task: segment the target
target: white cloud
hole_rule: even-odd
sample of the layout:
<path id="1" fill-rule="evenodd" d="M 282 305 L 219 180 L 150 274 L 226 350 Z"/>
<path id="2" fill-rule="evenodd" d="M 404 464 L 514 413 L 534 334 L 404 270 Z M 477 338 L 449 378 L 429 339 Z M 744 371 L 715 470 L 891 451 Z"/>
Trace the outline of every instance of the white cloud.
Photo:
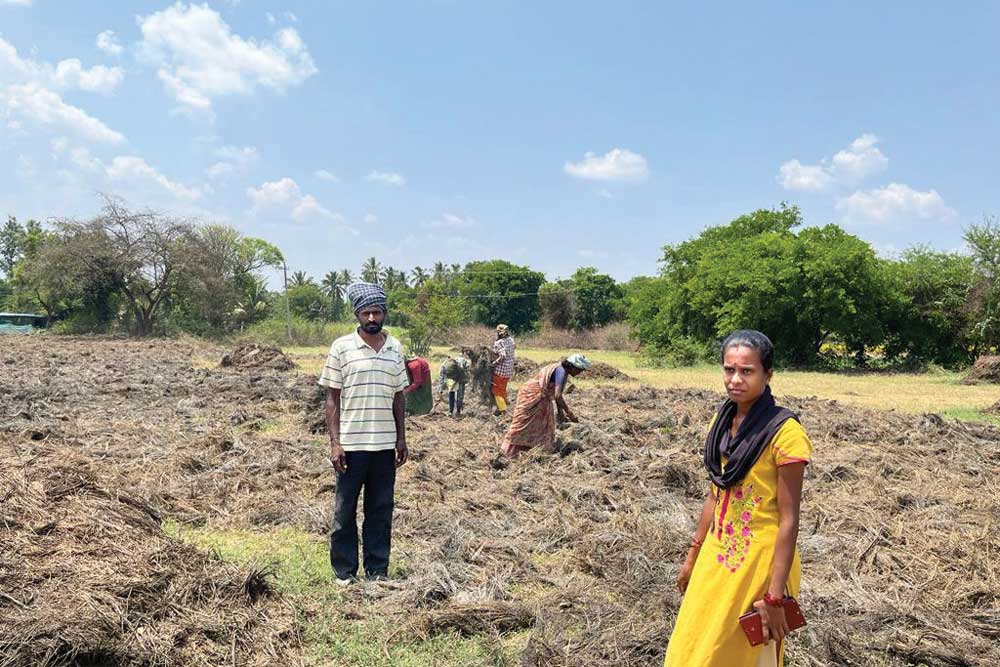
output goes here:
<path id="1" fill-rule="evenodd" d="M 98 65 L 85 69 L 80 60 L 73 58 L 60 61 L 55 65 L 30 58 L 22 58 L 12 44 L 0 38 L 0 85 L 34 83 L 44 87 L 59 90 L 79 89 L 90 92 L 109 93 L 118 87 L 124 78 L 124 72 L 121 68 Z"/>
<path id="2" fill-rule="evenodd" d="M 612 199 L 613 197 L 612 193 L 606 189 L 602 189 L 597 192 L 598 196 L 599 196 L 606 199 Z"/>
<path id="3" fill-rule="evenodd" d="M 39 125 L 53 125 L 71 129 L 78 134 L 93 141 L 114 144 L 122 143 L 125 139 L 123 135 L 109 128 L 102 122 L 78 108 L 65 103 L 57 93 L 33 83 L 29 84 L 0 86 L 0 108 L 5 108 L 8 114 L 15 115 Z"/>
<path id="4" fill-rule="evenodd" d="M 785 189 L 800 191 L 820 191 L 826 189 L 833 181 L 833 177 L 824 166 L 816 165 L 802 165 L 797 158 L 786 162 L 779 167 L 779 181 Z"/>
<path id="5" fill-rule="evenodd" d="M 366 179 L 370 182 L 379 182 L 395 186 L 403 186 L 406 182 L 405 178 L 400 174 L 393 172 L 381 172 L 374 170 L 367 175 Z"/>
<path id="6" fill-rule="evenodd" d="M 193 201 L 199 199 L 202 195 L 202 190 L 183 185 L 167 178 L 143 159 L 137 156 L 116 156 L 105 170 L 110 180 L 135 183 L 144 181 L 154 183 L 178 198 Z"/>
<path id="7" fill-rule="evenodd" d="M 850 146 L 837 152 L 831 160 L 822 159 L 818 165 L 805 165 L 795 158 L 780 165 L 778 180 L 785 189 L 803 191 L 823 191 L 834 185 L 855 186 L 870 176 L 883 171 L 888 167 L 888 159 L 876 145 L 880 141 L 875 134 L 865 133 L 853 141 Z"/>
<path id="8" fill-rule="evenodd" d="M 266 182 L 257 188 L 248 188 L 246 192 L 253 204 L 251 212 L 255 214 L 268 210 L 275 210 L 279 209 L 289 212 L 292 218 L 298 221 L 316 217 L 332 219 L 339 219 L 339 216 L 322 206 L 314 196 L 302 193 L 297 183 L 288 176 L 276 181 Z"/>
<path id="9" fill-rule="evenodd" d="M 88 69 L 83 67 L 81 62 L 75 58 L 59 61 L 55 70 L 54 79 L 58 87 L 66 89 L 76 88 L 87 91 L 107 94 L 115 90 L 120 84 L 124 77 L 124 71 L 118 67 L 108 67 L 101 65 L 97 65 Z"/>
<path id="10" fill-rule="evenodd" d="M 592 152 L 587 152 L 583 160 L 577 163 L 565 162 L 564 171 L 571 176 L 584 179 L 608 181 L 640 180 L 648 176 L 648 168 L 646 160 L 643 156 L 626 149 L 614 148 L 603 156 L 598 156 Z"/>
<path id="11" fill-rule="evenodd" d="M 876 145 L 879 141 L 878 137 L 870 133 L 866 133 L 854 140 L 849 148 L 837 152 L 832 159 L 831 171 L 839 181 L 849 184 L 859 183 L 869 176 L 884 171 L 888 166 L 888 159 Z"/>
<path id="12" fill-rule="evenodd" d="M 27 7 L 32 5 L 33 0 L 0 0 L 0 6 L 23 6 Z"/>
<path id="13" fill-rule="evenodd" d="M 117 187 L 124 185 L 141 188 L 150 184 L 168 193 L 175 198 L 190 202 L 200 199 L 207 191 L 202 188 L 186 186 L 168 178 L 140 157 L 132 155 L 121 155 L 113 158 L 109 165 L 91 154 L 87 148 L 78 146 L 74 147 L 66 137 L 57 137 L 49 143 L 57 155 L 68 157 L 69 161 L 80 170 L 94 176 L 98 176 Z"/>
<path id="14" fill-rule="evenodd" d="M 321 169 L 314 172 L 314 176 L 318 179 L 334 183 L 340 182 L 339 181 L 338 177 L 330 171 L 323 169 Z"/>
<path id="15" fill-rule="evenodd" d="M 232 164 L 225 162 L 216 162 L 205 170 L 207 176 L 212 179 L 218 179 L 231 174 L 236 170 Z"/>
<path id="16" fill-rule="evenodd" d="M 284 14 L 285 19 L 293 23 L 297 23 L 299 19 L 294 13 L 290 11 L 286 11 Z"/>
<path id="17" fill-rule="evenodd" d="M 917 191 L 905 184 L 891 183 L 885 187 L 864 191 L 858 191 L 837 201 L 836 208 L 844 212 L 843 223 L 850 225 L 872 225 L 899 228 L 905 228 L 916 223 L 927 222 L 950 223 L 958 217 L 956 211 L 948 206 L 940 195 L 933 189 L 925 192 Z"/>
<path id="18" fill-rule="evenodd" d="M 476 225 L 477 221 L 471 217 L 465 217 L 451 213 L 445 213 L 440 218 L 424 223 L 422 226 L 432 228 L 468 228 Z"/>
<path id="19" fill-rule="evenodd" d="M 265 16 L 268 22 L 272 26 L 276 24 L 277 20 L 273 13 L 269 12 L 266 12 Z"/>
<path id="20" fill-rule="evenodd" d="M 188 5 L 178 2 L 170 7 L 138 20 L 144 38 L 140 45 L 141 57 L 158 68 L 158 75 L 174 98 L 188 110 L 209 112 L 214 98 L 233 94 L 250 95 L 259 87 L 280 91 L 301 83 L 319 70 L 295 29 L 285 28 L 276 34 L 277 43 L 265 40 L 260 42 L 234 34 L 221 15 L 206 5 Z"/>
<path id="21" fill-rule="evenodd" d="M 378 217 L 371 213 L 366 213 L 363 219 L 363 223 L 370 225 L 376 224 L 378 221 Z"/>
<path id="22" fill-rule="evenodd" d="M 97 35 L 95 42 L 97 48 L 109 56 L 117 57 L 121 55 L 124 49 L 116 39 L 114 31 L 110 30 L 105 30 Z"/>

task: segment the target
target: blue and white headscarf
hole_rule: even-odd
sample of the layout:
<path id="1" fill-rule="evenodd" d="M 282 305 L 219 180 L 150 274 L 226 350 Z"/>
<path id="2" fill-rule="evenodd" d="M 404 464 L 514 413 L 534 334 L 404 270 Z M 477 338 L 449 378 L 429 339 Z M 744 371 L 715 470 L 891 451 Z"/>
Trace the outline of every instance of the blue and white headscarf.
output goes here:
<path id="1" fill-rule="evenodd" d="M 387 299 L 386 294 L 382 287 L 374 283 L 360 282 L 349 285 L 346 289 L 346 297 L 352 304 L 353 310 L 355 314 L 362 309 L 374 306 L 380 307 L 385 312 L 387 312 Z"/>

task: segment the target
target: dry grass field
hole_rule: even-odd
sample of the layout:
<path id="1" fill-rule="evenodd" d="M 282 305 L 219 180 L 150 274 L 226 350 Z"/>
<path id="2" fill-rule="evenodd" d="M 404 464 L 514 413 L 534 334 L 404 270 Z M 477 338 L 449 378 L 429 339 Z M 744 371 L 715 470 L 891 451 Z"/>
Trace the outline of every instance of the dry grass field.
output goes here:
<path id="1" fill-rule="evenodd" d="M 344 590 L 333 585 L 325 541 L 336 481 L 326 458 L 327 438 L 317 427 L 322 397 L 314 381 L 325 349 L 290 349 L 295 365 L 220 366 L 224 349 L 186 342 L 40 337 L 6 338 L 0 366 L 0 662 L 6 666 L 297 665 L 332 667 L 659 667 L 679 601 L 674 581 L 706 488 L 699 452 L 707 423 L 720 397 L 712 368 L 649 372 L 614 354 L 590 353 L 639 381 L 584 380 L 568 398 L 582 422 L 559 431 L 554 451 L 535 450 L 511 463 L 496 456 L 505 424 L 492 418 L 488 405 L 473 403 L 459 422 L 437 413 L 407 421 L 412 459 L 398 475 L 391 581 L 362 583 Z M 976 667 L 1000 664 L 1000 549 L 999 428 L 926 414 L 917 399 L 890 412 L 847 404 L 880 399 L 863 381 L 879 379 L 886 393 L 896 385 L 887 378 L 789 373 L 775 380 L 788 405 L 799 414 L 815 448 L 806 478 L 799 543 L 804 569 L 800 599 L 810 623 L 789 642 L 787 666 Z M 954 393 L 951 410 L 988 403 L 980 387 L 959 387 L 952 377 L 916 376 L 907 380 L 933 396 Z M 523 350 L 524 358 L 551 360 L 559 351 Z"/>

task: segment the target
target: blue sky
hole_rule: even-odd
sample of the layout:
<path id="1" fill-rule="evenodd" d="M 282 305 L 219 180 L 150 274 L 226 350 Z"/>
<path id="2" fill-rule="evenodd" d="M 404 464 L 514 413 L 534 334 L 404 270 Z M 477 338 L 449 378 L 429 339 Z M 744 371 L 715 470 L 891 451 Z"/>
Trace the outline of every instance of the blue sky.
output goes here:
<path id="1" fill-rule="evenodd" d="M 370 254 L 398 268 L 498 257 L 530 265 L 553 279 L 590 264 L 621 279 L 655 272 L 661 248 L 752 210 L 786 201 L 801 206 L 808 225 L 839 223 L 888 254 L 922 242 L 947 251 L 962 248 L 962 227 L 999 210 L 996 157 L 1000 154 L 1000 60 L 994 45 L 1000 30 L 1000 5 L 993 3 L 778 3 L 704 7 L 622 2 L 267 2 L 232 0 L 203 4 L 152 2 L 73 3 L 50 0 L 0 0 L 0 186 L 0 213 L 44 219 L 95 214 L 98 191 L 119 194 L 135 206 L 229 224 L 278 244 L 294 268 L 317 276 L 343 266 L 356 270 Z"/>

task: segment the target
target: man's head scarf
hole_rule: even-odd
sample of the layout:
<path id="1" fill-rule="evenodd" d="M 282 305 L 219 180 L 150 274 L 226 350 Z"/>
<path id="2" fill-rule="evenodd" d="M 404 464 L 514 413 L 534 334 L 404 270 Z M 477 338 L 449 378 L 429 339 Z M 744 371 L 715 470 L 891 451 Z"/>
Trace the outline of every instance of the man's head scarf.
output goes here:
<path id="1" fill-rule="evenodd" d="M 508 333 L 509 329 L 508 325 L 504 324 L 499 324 L 496 328 L 497 333 Z"/>
<path id="2" fill-rule="evenodd" d="M 381 308 L 383 312 L 387 312 L 387 299 L 386 294 L 382 287 L 374 283 L 360 282 L 349 285 L 346 289 L 346 297 L 352 303 L 353 311 L 356 314 L 360 310 L 374 306 Z"/>

